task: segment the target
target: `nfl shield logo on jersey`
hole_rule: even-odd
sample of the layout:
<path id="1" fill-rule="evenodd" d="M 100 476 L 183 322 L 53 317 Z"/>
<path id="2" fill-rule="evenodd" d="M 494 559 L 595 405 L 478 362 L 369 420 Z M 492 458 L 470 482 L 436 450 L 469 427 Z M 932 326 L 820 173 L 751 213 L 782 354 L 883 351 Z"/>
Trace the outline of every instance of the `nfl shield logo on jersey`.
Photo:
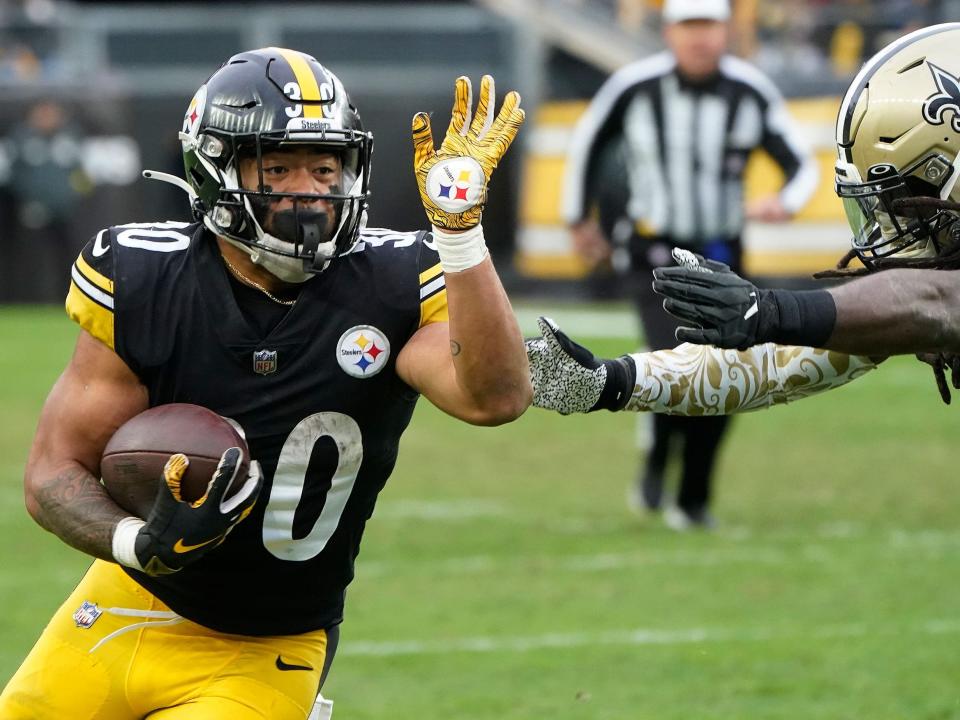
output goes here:
<path id="1" fill-rule="evenodd" d="M 277 368 L 277 351 L 262 350 L 254 351 L 253 358 L 253 368 L 256 373 L 263 375 L 267 375 L 276 372 Z"/>
<path id="2" fill-rule="evenodd" d="M 96 621 L 103 612 L 95 603 L 84 601 L 78 610 L 76 610 L 72 617 L 77 627 L 80 628 L 89 629 Z"/>

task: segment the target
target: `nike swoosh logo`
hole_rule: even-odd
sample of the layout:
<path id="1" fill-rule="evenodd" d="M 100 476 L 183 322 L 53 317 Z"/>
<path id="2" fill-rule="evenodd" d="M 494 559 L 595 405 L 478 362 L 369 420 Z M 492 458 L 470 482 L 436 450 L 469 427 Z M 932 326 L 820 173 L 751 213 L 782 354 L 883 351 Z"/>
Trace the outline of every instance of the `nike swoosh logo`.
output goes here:
<path id="1" fill-rule="evenodd" d="M 279 654 L 276 659 L 276 666 L 278 670 L 285 671 L 300 670 L 313 671 L 313 667 L 304 665 L 289 664 L 283 661 L 281 656 Z"/>
<path id="2" fill-rule="evenodd" d="M 755 299 L 752 305 L 746 312 L 743 317 L 744 320 L 748 319 L 758 312 L 758 304 L 755 292 L 750 292 L 749 296 Z"/>
<path id="3" fill-rule="evenodd" d="M 221 536 L 215 537 L 200 543 L 192 545 L 185 544 L 182 538 L 177 540 L 173 548 L 174 552 L 181 554 L 189 552 L 220 540 Z"/>
<path id="4" fill-rule="evenodd" d="M 105 254 L 110 248 L 109 244 L 105 245 L 103 244 L 103 240 L 107 231 L 106 229 L 99 231 L 92 249 L 92 253 L 94 257 L 99 257 Z"/>

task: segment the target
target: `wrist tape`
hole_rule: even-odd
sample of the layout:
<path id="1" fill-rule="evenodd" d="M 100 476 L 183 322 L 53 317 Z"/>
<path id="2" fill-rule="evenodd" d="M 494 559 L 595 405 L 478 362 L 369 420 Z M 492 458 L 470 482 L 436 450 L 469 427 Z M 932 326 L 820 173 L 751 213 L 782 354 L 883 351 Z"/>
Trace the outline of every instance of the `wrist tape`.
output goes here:
<path id="1" fill-rule="evenodd" d="M 144 520 L 131 516 L 122 519 L 116 526 L 112 539 L 112 553 L 115 560 L 120 564 L 140 571 L 144 571 L 135 552 L 136 540 L 140 530 L 146 524 Z"/>
<path id="2" fill-rule="evenodd" d="M 629 354 L 614 359 L 602 361 L 606 369 L 606 382 L 597 401 L 588 412 L 604 409 L 612 411 L 622 410 L 633 394 L 636 384 L 636 362 Z"/>
<path id="3" fill-rule="evenodd" d="M 481 224 L 477 225 L 463 232 L 452 233 L 437 227 L 433 226 L 432 231 L 443 271 L 449 273 L 462 271 L 480 264 L 486 257 L 488 253 Z"/>
<path id="4" fill-rule="evenodd" d="M 769 325 L 765 328 L 758 328 L 758 342 L 770 341 L 782 345 L 789 345 L 822 348 L 832 334 L 836 321 L 836 306 L 832 295 L 825 290 L 801 291 L 793 291 L 777 289 L 769 291 L 768 299 L 775 308 L 775 312 L 769 313 Z"/>

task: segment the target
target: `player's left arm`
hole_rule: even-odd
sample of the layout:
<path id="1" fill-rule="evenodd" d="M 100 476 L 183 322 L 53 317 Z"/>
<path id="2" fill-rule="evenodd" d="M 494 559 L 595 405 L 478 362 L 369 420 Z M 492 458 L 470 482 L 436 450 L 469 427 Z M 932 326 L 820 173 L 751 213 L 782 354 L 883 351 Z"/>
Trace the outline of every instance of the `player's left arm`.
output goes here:
<path id="1" fill-rule="evenodd" d="M 488 257 L 482 266 L 460 273 L 446 275 L 450 322 L 433 322 L 419 329 L 398 355 L 397 370 L 402 379 L 443 411 L 469 423 L 480 425 L 497 425 L 516 419 L 529 406 L 532 396 L 523 339 L 505 293 Z"/>
<path id="2" fill-rule="evenodd" d="M 665 297 L 664 308 L 687 324 L 677 329 L 677 340 L 741 349 L 768 342 L 818 347 L 851 354 L 879 357 L 900 354 L 929 353 L 960 354 L 960 270 L 893 269 L 871 274 L 827 290 L 761 289 L 724 267 L 706 271 L 695 265 L 655 269 L 654 289 Z"/>
<path id="3" fill-rule="evenodd" d="M 495 114 L 495 94 L 493 77 L 483 76 L 475 113 L 469 78 L 457 78 L 452 118 L 440 148 L 435 149 L 429 115 L 418 112 L 413 119 L 414 168 L 425 210 L 433 228 L 433 234 L 444 275 L 450 321 L 425 324 L 411 338 L 397 357 L 397 372 L 404 381 L 444 411 L 473 424 L 496 425 L 515 419 L 529 406 L 532 395 L 523 340 L 508 299 L 487 251 L 480 222 L 490 176 L 514 139 L 524 118 L 517 92 L 508 93 L 499 112 Z"/>

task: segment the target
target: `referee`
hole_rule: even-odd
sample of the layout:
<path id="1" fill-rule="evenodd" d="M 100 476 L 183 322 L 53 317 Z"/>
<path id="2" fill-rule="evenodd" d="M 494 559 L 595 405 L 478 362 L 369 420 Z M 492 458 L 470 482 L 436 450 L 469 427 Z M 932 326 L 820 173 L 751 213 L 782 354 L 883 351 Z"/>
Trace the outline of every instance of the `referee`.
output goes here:
<path id="1" fill-rule="evenodd" d="M 819 177 L 812 155 L 798 143 L 781 96 L 771 81 L 752 65 L 727 54 L 730 8 L 728 0 L 666 0 L 663 12 L 663 32 L 668 51 L 624 66 L 601 87 L 576 129 L 570 150 L 563 206 L 577 252 L 592 264 L 611 256 L 618 269 L 629 267 L 630 282 L 647 342 L 652 350 L 674 347 L 676 322 L 662 309 L 662 299 L 651 290 L 652 268 L 670 263 L 670 249 L 675 246 L 690 249 L 742 272 L 742 230 L 746 219 L 768 222 L 787 221 L 811 197 Z M 657 415 L 653 417 L 653 440 L 631 497 L 637 507 L 664 511 L 665 522 L 672 528 L 710 527 L 710 477 L 728 417 L 688 418 Z M 743 174 L 749 156 L 754 149 L 763 147 L 784 170 L 787 181 L 779 193 L 743 203 Z M 673 445 L 682 456 L 682 475 L 676 502 L 663 503 L 664 470 Z M 620 208 L 609 208 L 623 177 L 626 185 Z"/>

